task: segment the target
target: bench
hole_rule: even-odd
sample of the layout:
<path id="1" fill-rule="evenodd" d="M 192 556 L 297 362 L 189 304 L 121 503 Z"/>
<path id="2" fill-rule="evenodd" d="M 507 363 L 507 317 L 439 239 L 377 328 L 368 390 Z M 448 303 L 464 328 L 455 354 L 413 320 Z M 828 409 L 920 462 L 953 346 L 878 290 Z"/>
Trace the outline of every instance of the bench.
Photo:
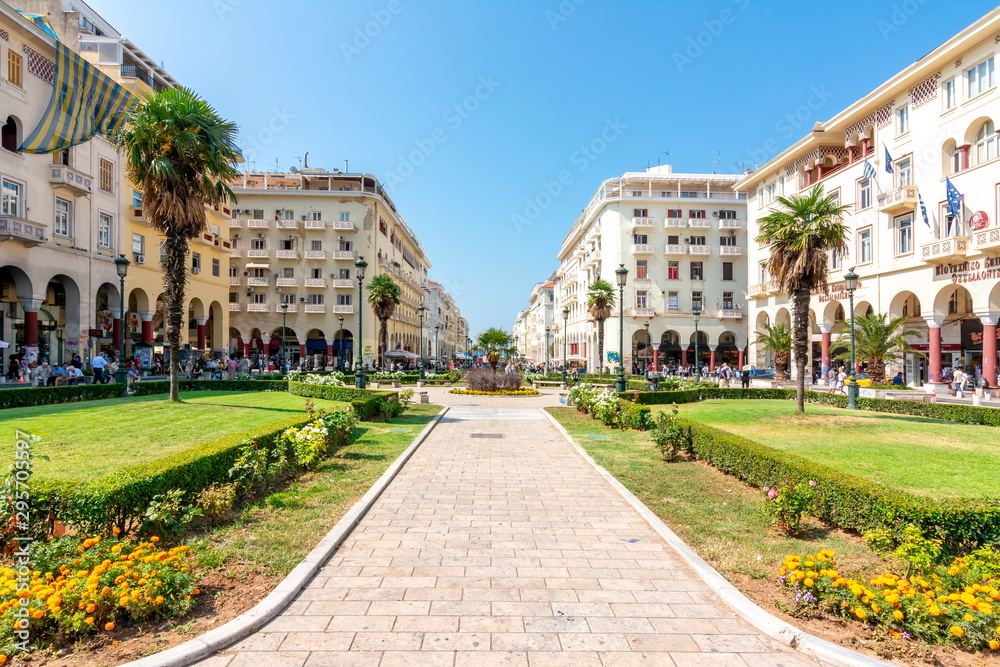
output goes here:
<path id="1" fill-rule="evenodd" d="M 544 386 L 552 386 L 561 388 L 565 388 L 565 385 L 560 381 L 533 380 L 532 385 L 534 389 L 538 389 Z"/>
<path id="2" fill-rule="evenodd" d="M 427 391 L 414 391 L 414 402 L 424 404 L 429 404 L 429 399 Z"/>

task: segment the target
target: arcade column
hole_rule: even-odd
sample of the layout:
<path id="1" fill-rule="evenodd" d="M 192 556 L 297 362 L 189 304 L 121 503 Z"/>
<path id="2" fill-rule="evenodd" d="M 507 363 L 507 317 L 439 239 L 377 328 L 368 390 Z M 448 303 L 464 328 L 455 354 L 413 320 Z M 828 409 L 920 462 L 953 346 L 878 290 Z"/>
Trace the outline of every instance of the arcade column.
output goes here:
<path id="1" fill-rule="evenodd" d="M 982 374 L 984 387 L 997 387 L 997 322 L 1000 317 L 1000 313 L 990 313 L 976 313 L 983 325 L 983 341 Z"/>
<path id="2" fill-rule="evenodd" d="M 928 327 L 928 361 L 929 383 L 938 384 L 941 382 L 941 346 L 942 342 L 941 335 L 941 326 L 946 318 L 942 316 L 924 317 Z"/>

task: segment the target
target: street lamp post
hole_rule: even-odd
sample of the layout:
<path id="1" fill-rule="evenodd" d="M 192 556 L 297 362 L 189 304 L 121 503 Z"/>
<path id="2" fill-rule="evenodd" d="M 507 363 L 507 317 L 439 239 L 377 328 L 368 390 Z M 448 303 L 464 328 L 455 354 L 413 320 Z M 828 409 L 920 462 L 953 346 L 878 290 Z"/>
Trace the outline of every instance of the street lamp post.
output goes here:
<path id="1" fill-rule="evenodd" d="M 567 381 L 567 334 L 568 318 L 570 311 L 568 307 L 564 307 L 562 311 L 564 323 L 562 334 L 563 338 L 563 352 L 562 375 L 562 384 L 566 387 Z"/>
<path id="2" fill-rule="evenodd" d="M 344 348 L 343 329 L 344 319 L 343 315 L 338 317 L 340 328 L 338 346 L 338 365 L 337 363 L 338 370 L 343 370 L 343 357 L 344 353 L 343 346 Z"/>
<path id="3" fill-rule="evenodd" d="M 437 373 L 439 366 L 440 358 L 439 337 L 440 323 L 435 323 L 434 330 L 435 328 L 435 342 L 434 346 L 435 358 L 435 373 Z"/>
<path id="4" fill-rule="evenodd" d="M 649 333 L 649 323 L 647 320 L 644 324 L 645 336 L 645 348 L 643 357 L 644 365 L 644 373 L 648 374 L 649 360 L 650 350 L 649 350 L 651 341 Z"/>
<path id="5" fill-rule="evenodd" d="M 550 371 L 549 348 L 549 341 L 551 328 L 546 326 L 545 331 L 545 373 L 547 376 Z"/>
<path id="6" fill-rule="evenodd" d="M 286 327 L 288 304 L 282 302 L 281 307 L 283 315 L 283 321 L 280 344 L 279 367 L 279 373 L 285 364 L 285 351 Z"/>
<path id="7" fill-rule="evenodd" d="M 422 302 L 417 309 L 418 310 L 420 327 L 419 332 L 419 358 L 418 362 L 419 366 L 419 380 L 425 380 L 425 371 L 422 357 L 423 351 L 422 329 L 425 307 Z"/>
<path id="8" fill-rule="evenodd" d="M 615 271 L 617 285 L 619 289 L 619 301 L 618 305 L 619 309 L 619 364 L 617 368 L 617 376 L 615 384 L 616 392 L 620 393 L 626 391 L 627 386 L 624 374 L 624 321 L 623 317 L 624 309 L 623 296 L 624 292 L 624 288 L 627 282 L 628 271 L 622 263 Z"/>
<path id="9" fill-rule="evenodd" d="M 700 308 L 695 307 L 692 312 L 692 315 L 695 327 L 695 378 L 698 383 L 701 379 L 701 370 L 699 356 L 699 331 L 698 326 L 701 312 Z"/>
<path id="10" fill-rule="evenodd" d="M 121 255 L 114 260 L 116 270 L 120 280 L 120 305 L 119 332 L 117 344 L 119 351 L 118 364 L 115 375 L 116 382 L 121 383 L 121 397 L 127 397 L 127 392 L 126 371 L 124 367 L 125 350 L 124 345 L 125 313 L 125 280 L 130 262 L 124 255 Z"/>
<path id="11" fill-rule="evenodd" d="M 850 334 L 851 338 L 850 357 L 850 375 L 848 381 L 847 393 L 848 399 L 847 408 L 857 410 L 857 404 L 856 403 L 859 391 L 859 386 L 856 379 L 855 326 L 854 301 L 854 293 L 857 288 L 859 280 L 859 276 L 854 271 L 852 266 L 844 276 L 845 282 L 845 288 L 849 295 L 849 303 L 851 316 L 850 323 Z"/>
<path id="12" fill-rule="evenodd" d="M 367 263 L 361 255 L 355 263 L 357 277 L 359 289 L 358 312 L 359 319 L 358 332 L 359 349 L 355 356 L 355 365 L 356 369 L 355 380 L 355 387 L 361 389 L 365 389 L 366 381 L 363 354 L 363 283 Z"/>

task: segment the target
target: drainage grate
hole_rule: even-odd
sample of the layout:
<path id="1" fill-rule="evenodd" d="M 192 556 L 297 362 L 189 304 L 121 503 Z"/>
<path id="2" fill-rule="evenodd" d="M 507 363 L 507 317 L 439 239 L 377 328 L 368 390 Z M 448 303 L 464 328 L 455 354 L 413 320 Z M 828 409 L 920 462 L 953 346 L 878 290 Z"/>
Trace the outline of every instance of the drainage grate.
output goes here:
<path id="1" fill-rule="evenodd" d="M 472 433 L 470 437 L 472 438 L 495 439 L 501 439 L 504 437 L 503 434 L 497 433 Z"/>

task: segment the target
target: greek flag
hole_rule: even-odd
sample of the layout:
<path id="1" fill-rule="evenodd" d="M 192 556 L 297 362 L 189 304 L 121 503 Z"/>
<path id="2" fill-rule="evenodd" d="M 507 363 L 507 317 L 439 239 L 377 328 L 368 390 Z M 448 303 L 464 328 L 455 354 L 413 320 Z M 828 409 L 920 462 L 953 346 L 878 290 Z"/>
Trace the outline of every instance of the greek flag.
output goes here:
<path id="1" fill-rule="evenodd" d="M 875 179 L 877 175 L 876 170 L 872 164 L 866 159 L 864 163 L 864 167 L 863 176 L 866 179 Z"/>
<path id="2" fill-rule="evenodd" d="M 885 170 L 889 173 L 893 173 L 892 159 L 887 147 L 883 144 L 884 151 L 885 155 Z"/>
<path id="3" fill-rule="evenodd" d="M 57 41 L 55 48 L 56 54 L 53 91 L 49 104 L 38 124 L 19 148 L 21 152 L 38 154 L 51 153 L 84 143 L 98 133 L 111 136 L 124 123 L 125 113 L 136 101 L 136 97 L 62 43 Z M 49 23 L 43 16 L 27 15 L 40 28 L 54 34 L 43 26 Z"/>
<path id="4" fill-rule="evenodd" d="M 925 223 L 929 228 L 930 224 L 929 219 L 926 207 L 922 198 L 922 196 L 918 191 L 918 199 L 922 217 Z"/>
<path id="5" fill-rule="evenodd" d="M 949 211 L 956 220 L 960 219 L 961 208 L 964 196 L 956 189 L 950 179 L 946 179 L 946 192 Z"/>

